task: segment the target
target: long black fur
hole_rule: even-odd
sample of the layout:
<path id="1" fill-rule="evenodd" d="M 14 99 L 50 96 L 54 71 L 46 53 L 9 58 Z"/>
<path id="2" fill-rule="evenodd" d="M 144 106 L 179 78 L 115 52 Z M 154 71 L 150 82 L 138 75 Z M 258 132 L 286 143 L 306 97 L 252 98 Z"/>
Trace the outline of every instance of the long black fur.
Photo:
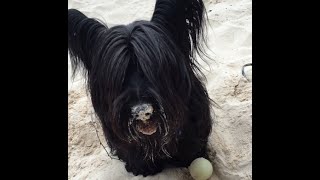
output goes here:
<path id="1" fill-rule="evenodd" d="M 94 109 L 102 125 L 104 134 L 112 153 L 117 156 L 126 163 L 126 169 L 136 175 L 142 174 L 144 176 L 155 174 L 159 172 L 167 165 L 186 167 L 197 157 L 207 157 L 206 151 L 208 138 L 212 125 L 212 118 L 210 114 L 210 99 L 203 83 L 199 80 L 201 73 L 195 57 L 197 53 L 202 58 L 207 57 L 204 48 L 205 8 L 202 0 L 157 0 L 153 16 L 150 21 L 136 21 L 130 24 L 117 26 L 110 28 L 97 20 L 87 17 L 77 10 L 73 9 L 68 10 L 68 45 L 74 74 L 80 66 L 84 71 L 87 78 L 87 83 Z M 145 136 L 138 133 L 130 124 L 130 106 L 140 102 L 148 102 L 154 106 L 155 110 L 153 117 L 159 124 L 159 130 L 154 136 Z"/>

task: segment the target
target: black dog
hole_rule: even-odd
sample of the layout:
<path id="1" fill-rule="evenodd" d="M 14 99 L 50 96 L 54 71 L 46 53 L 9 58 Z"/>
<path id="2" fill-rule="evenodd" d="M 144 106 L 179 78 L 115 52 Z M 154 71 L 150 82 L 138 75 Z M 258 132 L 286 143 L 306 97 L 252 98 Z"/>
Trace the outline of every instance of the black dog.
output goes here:
<path id="1" fill-rule="evenodd" d="M 136 21 L 130 24 L 117 26 L 110 28 L 95 19 L 89 18 L 77 10 L 72 9 L 68 10 L 68 46 L 74 73 L 80 67 L 84 70 L 94 109 L 102 125 L 105 137 L 112 153 L 125 162 L 127 171 L 137 175 L 141 174 L 145 176 L 155 174 L 161 171 L 166 165 L 180 167 L 187 167 L 197 157 L 207 157 L 207 143 L 212 125 L 212 118 L 210 114 L 211 101 L 204 85 L 200 80 L 200 73 L 199 65 L 195 59 L 196 53 L 204 60 L 207 56 L 204 50 L 206 44 L 203 33 L 205 25 L 206 15 L 205 8 L 202 0 L 157 0 L 151 21 Z"/>

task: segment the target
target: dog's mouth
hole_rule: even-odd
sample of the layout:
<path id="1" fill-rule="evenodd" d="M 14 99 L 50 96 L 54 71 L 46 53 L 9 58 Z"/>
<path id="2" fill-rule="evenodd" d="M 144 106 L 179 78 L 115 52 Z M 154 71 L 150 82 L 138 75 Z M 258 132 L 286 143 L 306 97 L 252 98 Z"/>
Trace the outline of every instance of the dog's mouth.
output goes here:
<path id="1" fill-rule="evenodd" d="M 146 121 L 138 121 L 136 125 L 137 130 L 141 133 L 145 135 L 151 135 L 155 133 L 156 133 L 158 125 L 157 122 L 150 120 Z"/>

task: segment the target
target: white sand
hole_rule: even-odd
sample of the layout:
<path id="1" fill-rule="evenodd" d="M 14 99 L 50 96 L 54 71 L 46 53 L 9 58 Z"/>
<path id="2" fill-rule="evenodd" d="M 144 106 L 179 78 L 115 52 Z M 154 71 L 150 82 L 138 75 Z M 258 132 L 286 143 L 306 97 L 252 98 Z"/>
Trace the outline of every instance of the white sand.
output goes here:
<path id="1" fill-rule="evenodd" d="M 211 98 L 220 105 L 221 109 L 214 108 L 216 115 L 213 131 L 210 137 L 210 148 L 216 151 L 216 157 L 213 162 L 214 168 L 214 175 L 209 179 L 214 180 L 225 180 L 252 179 L 252 112 L 252 84 L 241 75 L 241 66 L 252 61 L 252 2 L 248 0 L 205 0 L 211 27 L 208 32 L 209 47 L 215 53 L 210 55 L 216 60 L 210 64 L 210 68 L 205 65 L 203 66 L 210 71 L 204 71 L 207 79 L 207 88 Z M 68 179 L 120 180 L 131 179 L 146 179 L 169 180 L 177 179 L 184 180 L 192 179 L 186 168 L 167 169 L 157 175 L 145 178 L 127 173 L 122 162 L 110 159 L 99 142 L 91 119 L 96 120 L 91 116 L 92 110 L 91 102 L 84 89 L 82 76 L 77 76 L 73 82 L 69 81 L 68 91 L 69 89 L 68 156 L 68 164 L 69 170 Z M 75 8 L 80 10 L 90 17 L 102 19 L 110 26 L 121 24 L 126 24 L 139 19 L 149 20 L 153 11 L 155 0 L 68 0 L 69 8 Z M 251 67 L 247 67 L 245 71 L 251 79 Z M 102 140 L 105 145 L 104 140 L 100 129 L 98 129 Z M 70 75 L 70 60 L 69 65 L 69 77 Z"/>

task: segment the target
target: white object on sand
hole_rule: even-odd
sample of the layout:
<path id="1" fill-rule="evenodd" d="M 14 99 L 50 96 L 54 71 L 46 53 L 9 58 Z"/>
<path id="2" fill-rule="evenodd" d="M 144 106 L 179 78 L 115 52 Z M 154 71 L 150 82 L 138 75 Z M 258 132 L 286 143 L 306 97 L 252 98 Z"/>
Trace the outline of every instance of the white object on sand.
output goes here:
<path id="1" fill-rule="evenodd" d="M 193 161 L 192 162 L 188 168 L 192 177 L 196 180 L 207 180 L 212 175 L 213 169 L 212 164 L 207 159 L 200 157 L 202 158 L 198 158 Z"/>

